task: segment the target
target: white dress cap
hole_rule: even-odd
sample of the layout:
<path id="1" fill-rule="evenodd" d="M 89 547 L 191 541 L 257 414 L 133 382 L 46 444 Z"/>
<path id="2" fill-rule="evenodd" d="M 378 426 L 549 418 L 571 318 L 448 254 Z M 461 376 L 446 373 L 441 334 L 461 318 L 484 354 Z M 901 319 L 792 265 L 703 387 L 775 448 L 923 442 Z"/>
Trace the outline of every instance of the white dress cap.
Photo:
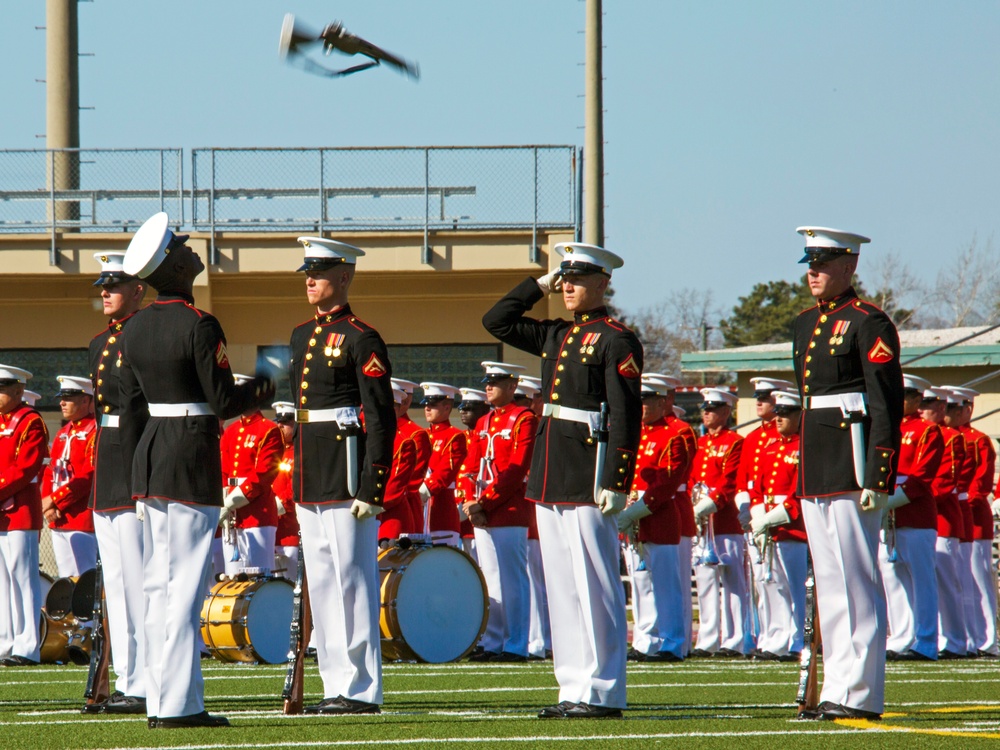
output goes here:
<path id="1" fill-rule="evenodd" d="M 424 391 L 424 396 L 420 403 L 424 405 L 443 399 L 454 399 L 460 397 L 461 393 L 459 388 L 445 384 L 434 382 L 422 382 L 419 387 Z"/>
<path id="2" fill-rule="evenodd" d="M 830 228 L 803 226 L 795 230 L 804 236 L 806 241 L 805 249 L 806 255 L 798 262 L 802 263 L 826 261 L 842 255 L 859 255 L 861 244 L 872 242 L 869 238 L 858 234 Z"/>
<path id="3" fill-rule="evenodd" d="M 0 381 L 15 381 L 24 384 L 32 377 L 32 373 L 24 369 L 6 365 L 0 365 Z"/>
<path id="4" fill-rule="evenodd" d="M 795 389 L 796 386 L 790 381 L 780 379 L 763 377 L 750 378 L 749 382 L 754 386 L 755 395 L 758 394 L 766 395 L 772 391 L 789 390 Z"/>
<path id="5" fill-rule="evenodd" d="M 943 386 L 939 389 L 946 393 L 945 399 L 949 405 L 962 405 L 966 403 L 966 399 L 963 395 L 959 393 L 951 386 Z"/>
<path id="6" fill-rule="evenodd" d="M 408 395 L 412 395 L 418 386 L 415 382 L 399 378 L 392 377 L 390 382 L 392 388 L 401 390 Z"/>
<path id="7" fill-rule="evenodd" d="M 253 380 L 253 376 L 250 376 L 245 374 L 233 373 L 233 377 L 236 385 L 242 385 L 250 382 Z"/>
<path id="8" fill-rule="evenodd" d="M 601 273 L 610 277 L 613 269 L 621 267 L 624 263 L 623 259 L 614 253 L 596 245 L 581 243 L 559 243 L 554 246 L 555 252 L 563 258 L 559 268 L 563 275 L 574 274 Z"/>
<path id="9" fill-rule="evenodd" d="M 284 420 L 294 419 L 296 408 L 294 403 L 285 401 L 276 401 L 271 405 L 275 412 L 277 420 L 285 421 Z"/>
<path id="10" fill-rule="evenodd" d="M 168 227 L 169 220 L 166 212 L 158 212 L 144 222 L 130 242 L 124 257 L 122 266 L 125 273 L 144 279 L 154 272 L 168 255 L 170 251 L 169 247 L 173 241 L 185 241 L 188 235 L 175 235 Z"/>
<path id="11" fill-rule="evenodd" d="M 93 396 L 93 385 L 90 379 L 81 377 L 60 375 L 56 378 L 60 385 L 59 396 L 68 396 L 84 394 Z"/>
<path id="12" fill-rule="evenodd" d="M 542 382 L 540 378 L 520 374 L 517 386 L 515 390 L 515 395 L 520 395 L 529 398 L 533 398 L 538 395 L 541 391 Z"/>
<path id="13" fill-rule="evenodd" d="M 941 401 L 947 401 L 949 393 L 946 389 L 934 386 L 924 389 L 922 396 L 923 400 L 930 401 L 940 400 Z"/>
<path id="14" fill-rule="evenodd" d="M 461 408 L 463 404 L 478 402 L 487 403 L 488 399 L 486 394 L 484 391 L 468 388 L 460 388 L 461 400 L 459 407 Z"/>
<path id="15" fill-rule="evenodd" d="M 778 390 L 773 393 L 775 403 L 775 407 L 793 408 L 797 409 L 801 408 L 801 400 L 798 393 L 788 390 Z"/>
<path id="16" fill-rule="evenodd" d="M 700 392 L 704 400 L 705 404 L 723 404 L 733 406 L 737 403 L 737 396 L 726 390 L 715 388 L 702 388 Z"/>
<path id="17" fill-rule="evenodd" d="M 304 263 L 296 271 L 322 271 L 339 264 L 355 265 L 358 257 L 366 255 L 363 250 L 355 246 L 345 243 L 320 237 L 303 236 L 296 239 L 304 247 Z"/>
<path id="18" fill-rule="evenodd" d="M 393 395 L 394 403 L 398 405 L 404 403 L 408 394 L 401 389 L 393 387 L 392 390 Z"/>
<path id="19" fill-rule="evenodd" d="M 685 409 L 675 404 L 672 408 L 674 415 L 679 419 L 684 419 L 686 415 Z"/>
<path id="20" fill-rule="evenodd" d="M 123 261 L 125 256 L 125 252 L 106 252 L 104 253 L 96 253 L 92 256 L 97 260 L 101 267 L 101 272 L 99 277 L 93 284 L 93 286 L 103 286 L 118 283 L 133 278 L 125 272 L 123 266 Z"/>
<path id="21" fill-rule="evenodd" d="M 495 378 L 510 377 L 519 378 L 520 372 L 527 368 L 515 364 L 492 361 L 483 361 L 481 364 L 485 371 L 485 375 L 483 382 Z"/>
<path id="22" fill-rule="evenodd" d="M 641 393 L 654 393 L 660 395 L 667 395 L 682 385 L 682 380 L 668 375 L 657 373 L 644 373 L 641 377 Z"/>
<path id="23" fill-rule="evenodd" d="M 903 385 L 904 389 L 910 389 L 922 391 L 932 387 L 930 381 L 920 377 L 906 373 L 903 373 Z"/>
<path id="24" fill-rule="evenodd" d="M 37 402 L 42 396 L 36 392 L 29 390 L 23 390 L 22 402 L 31 407 L 34 407 Z"/>
<path id="25" fill-rule="evenodd" d="M 975 398 L 981 394 L 977 391 L 971 388 L 960 386 L 942 386 L 961 398 L 963 402 L 973 402 Z"/>

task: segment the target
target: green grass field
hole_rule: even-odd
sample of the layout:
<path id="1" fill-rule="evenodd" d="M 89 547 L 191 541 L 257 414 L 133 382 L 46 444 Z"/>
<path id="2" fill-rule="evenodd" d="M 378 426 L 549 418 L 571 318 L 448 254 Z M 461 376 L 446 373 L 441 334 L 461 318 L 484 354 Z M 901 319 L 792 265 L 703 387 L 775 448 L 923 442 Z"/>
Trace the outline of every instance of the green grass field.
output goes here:
<path id="1" fill-rule="evenodd" d="M 79 714 L 86 669 L 69 665 L 0 670 L 0 748 L 270 748 L 435 746 L 452 748 L 523 747 L 646 748 L 664 746 L 691 748 L 852 748 L 995 747 L 1000 739 L 1000 662 L 983 660 L 888 666 L 887 714 L 883 722 L 795 722 L 793 702 L 797 683 L 797 665 L 701 659 L 674 665 L 629 665 L 629 708 L 623 720 L 538 720 L 537 708 L 558 700 L 550 661 L 520 665 L 458 664 L 436 665 L 385 665 L 385 703 L 380 716 L 348 717 L 282 716 L 280 696 L 285 669 L 275 666 L 238 666 L 203 661 L 208 710 L 229 716 L 233 727 L 215 729 L 148 730 L 144 717 L 98 717 Z M 316 665 L 307 664 L 306 703 L 322 698 Z"/>

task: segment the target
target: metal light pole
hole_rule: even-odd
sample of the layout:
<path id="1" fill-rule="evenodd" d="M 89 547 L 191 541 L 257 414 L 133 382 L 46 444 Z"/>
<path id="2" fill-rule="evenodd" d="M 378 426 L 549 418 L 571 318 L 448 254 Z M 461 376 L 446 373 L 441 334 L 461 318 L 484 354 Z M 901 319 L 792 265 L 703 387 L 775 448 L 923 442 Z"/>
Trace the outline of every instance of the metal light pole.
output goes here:
<path id="1" fill-rule="evenodd" d="M 604 245 L 604 198 L 603 117 L 602 44 L 602 0 L 586 0 L 585 55 L 585 123 L 583 168 L 584 172 L 584 221 L 583 228 L 584 242 L 600 246 Z"/>
<path id="2" fill-rule="evenodd" d="M 78 149 L 80 144 L 79 131 L 79 92 L 77 0 L 46 0 L 46 143 L 48 149 Z M 51 154 L 49 181 L 52 191 L 75 190 L 79 188 L 79 156 L 76 151 Z M 79 219 L 79 206 L 77 202 L 54 201 L 50 211 L 53 222 Z"/>

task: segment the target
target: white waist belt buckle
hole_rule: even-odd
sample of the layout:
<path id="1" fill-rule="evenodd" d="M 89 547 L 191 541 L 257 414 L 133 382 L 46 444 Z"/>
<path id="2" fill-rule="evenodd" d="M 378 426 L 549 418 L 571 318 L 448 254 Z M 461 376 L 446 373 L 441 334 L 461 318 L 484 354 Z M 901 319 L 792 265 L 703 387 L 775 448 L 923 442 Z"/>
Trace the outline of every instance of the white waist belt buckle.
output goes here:
<path id="1" fill-rule="evenodd" d="M 590 433 L 592 436 L 599 430 L 601 416 L 599 412 L 572 408 L 550 403 L 543 404 L 543 412 L 542 416 L 585 424 L 589 427 Z"/>

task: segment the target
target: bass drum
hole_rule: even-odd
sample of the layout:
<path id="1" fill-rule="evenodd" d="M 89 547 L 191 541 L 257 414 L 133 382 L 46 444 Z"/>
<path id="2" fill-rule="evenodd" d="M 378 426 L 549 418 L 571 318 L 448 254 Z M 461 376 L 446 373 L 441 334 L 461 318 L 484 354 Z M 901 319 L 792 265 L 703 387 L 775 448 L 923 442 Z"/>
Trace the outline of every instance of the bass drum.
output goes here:
<path id="1" fill-rule="evenodd" d="M 381 586 L 381 610 L 380 621 L 382 653 L 384 659 L 436 663 L 456 661 L 471 652 L 486 628 L 488 605 L 485 581 L 476 563 L 461 550 L 446 546 L 426 546 L 394 547 L 382 551 L 378 558 Z"/>
<path id="2" fill-rule="evenodd" d="M 248 580 L 229 580 L 217 582 L 206 597 L 201 614 L 201 634 L 211 655 L 224 662 L 262 663 L 274 664 L 285 663 L 288 658 L 289 637 L 293 613 L 293 582 L 284 579 L 268 577 Z"/>

